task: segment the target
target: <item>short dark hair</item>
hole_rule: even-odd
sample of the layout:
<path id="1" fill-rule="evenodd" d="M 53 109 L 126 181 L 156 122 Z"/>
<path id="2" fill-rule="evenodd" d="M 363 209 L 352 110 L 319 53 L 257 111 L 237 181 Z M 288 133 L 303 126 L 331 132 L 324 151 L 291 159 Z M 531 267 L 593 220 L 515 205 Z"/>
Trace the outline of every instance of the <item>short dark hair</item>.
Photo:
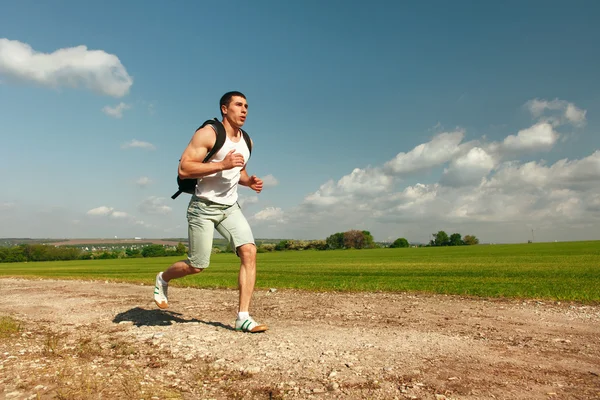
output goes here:
<path id="1" fill-rule="evenodd" d="M 246 99 L 246 96 L 242 93 L 238 91 L 231 91 L 226 93 L 221 97 L 219 105 L 219 109 L 221 112 L 222 117 L 223 115 L 222 110 L 222 106 L 228 106 L 231 101 L 232 97 L 237 96 L 241 97 L 245 99 Z"/>

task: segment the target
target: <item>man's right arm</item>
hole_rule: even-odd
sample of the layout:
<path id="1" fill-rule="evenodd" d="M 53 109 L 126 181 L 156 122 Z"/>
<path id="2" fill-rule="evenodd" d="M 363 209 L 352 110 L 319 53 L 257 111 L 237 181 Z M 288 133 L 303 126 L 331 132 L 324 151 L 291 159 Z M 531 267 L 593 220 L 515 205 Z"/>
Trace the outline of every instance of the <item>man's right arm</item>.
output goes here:
<path id="1" fill-rule="evenodd" d="M 243 155 L 232 151 L 228 154 L 222 162 L 209 163 L 203 163 L 204 159 L 210 150 L 214 146 L 216 138 L 215 131 L 209 126 L 205 126 L 195 132 L 192 138 L 183 153 L 178 168 L 178 174 L 181 179 L 189 179 L 198 178 L 228 169 L 244 165 Z"/>

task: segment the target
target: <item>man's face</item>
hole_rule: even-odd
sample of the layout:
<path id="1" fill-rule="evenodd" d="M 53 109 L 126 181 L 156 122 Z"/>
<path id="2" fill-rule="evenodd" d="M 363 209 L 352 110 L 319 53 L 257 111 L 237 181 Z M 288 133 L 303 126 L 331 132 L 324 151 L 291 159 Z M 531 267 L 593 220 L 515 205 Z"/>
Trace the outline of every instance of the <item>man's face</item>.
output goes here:
<path id="1" fill-rule="evenodd" d="M 222 109 L 224 115 L 231 124 L 237 127 L 241 127 L 244 123 L 248 112 L 248 104 L 245 98 L 238 96 L 233 96 L 228 106 L 223 106 Z"/>

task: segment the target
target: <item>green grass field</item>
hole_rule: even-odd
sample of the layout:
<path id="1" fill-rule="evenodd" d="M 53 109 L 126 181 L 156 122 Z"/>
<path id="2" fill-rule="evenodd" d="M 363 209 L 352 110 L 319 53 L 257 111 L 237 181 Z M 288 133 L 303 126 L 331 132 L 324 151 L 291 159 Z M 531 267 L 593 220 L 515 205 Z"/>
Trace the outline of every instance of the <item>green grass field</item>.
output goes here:
<path id="1" fill-rule="evenodd" d="M 479 296 L 569 300 L 591 303 L 600 302 L 600 241 L 573 242 L 424 248 L 323 251 L 293 251 L 258 254 L 257 288 L 288 288 L 321 291 L 408 291 Z M 0 264 L 0 276 L 72 279 L 91 279 L 143 283 L 153 285 L 156 272 L 164 269 L 178 258 L 160 258 Z M 211 266 L 200 274 L 173 281 L 172 286 L 212 288 L 236 288 L 239 260 L 232 254 L 217 254 L 212 257 Z"/>

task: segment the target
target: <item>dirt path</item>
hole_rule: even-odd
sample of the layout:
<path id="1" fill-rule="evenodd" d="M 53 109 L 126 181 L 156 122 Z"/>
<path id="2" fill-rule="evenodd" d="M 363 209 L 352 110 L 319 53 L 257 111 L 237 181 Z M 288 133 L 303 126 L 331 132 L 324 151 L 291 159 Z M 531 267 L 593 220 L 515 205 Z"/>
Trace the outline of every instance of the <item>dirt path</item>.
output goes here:
<path id="1" fill-rule="evenodd" d="M 0 398 L 13 399 L 165 399 L 280 399 L 284 398 L 413 399 L 600 399 L 600 306 L 531 301 L 470 299 L 454 296 L 370 293 L 361 294 L 311 293 L 284 290 L 255 292 L 253 307 L 255 318 L 271 327 L 265 334 L 242 334 L 231 329 L 237 302 L 237 291 L 172 288 L 170 294 L 171 306 L 168 311 L 159 311 L 151 300 L 152 286 L 75 281 L 0 279 L 0 316 L 11 316 L 22 322 L 23 329 L 19 334 L 0 339 Z"/>

